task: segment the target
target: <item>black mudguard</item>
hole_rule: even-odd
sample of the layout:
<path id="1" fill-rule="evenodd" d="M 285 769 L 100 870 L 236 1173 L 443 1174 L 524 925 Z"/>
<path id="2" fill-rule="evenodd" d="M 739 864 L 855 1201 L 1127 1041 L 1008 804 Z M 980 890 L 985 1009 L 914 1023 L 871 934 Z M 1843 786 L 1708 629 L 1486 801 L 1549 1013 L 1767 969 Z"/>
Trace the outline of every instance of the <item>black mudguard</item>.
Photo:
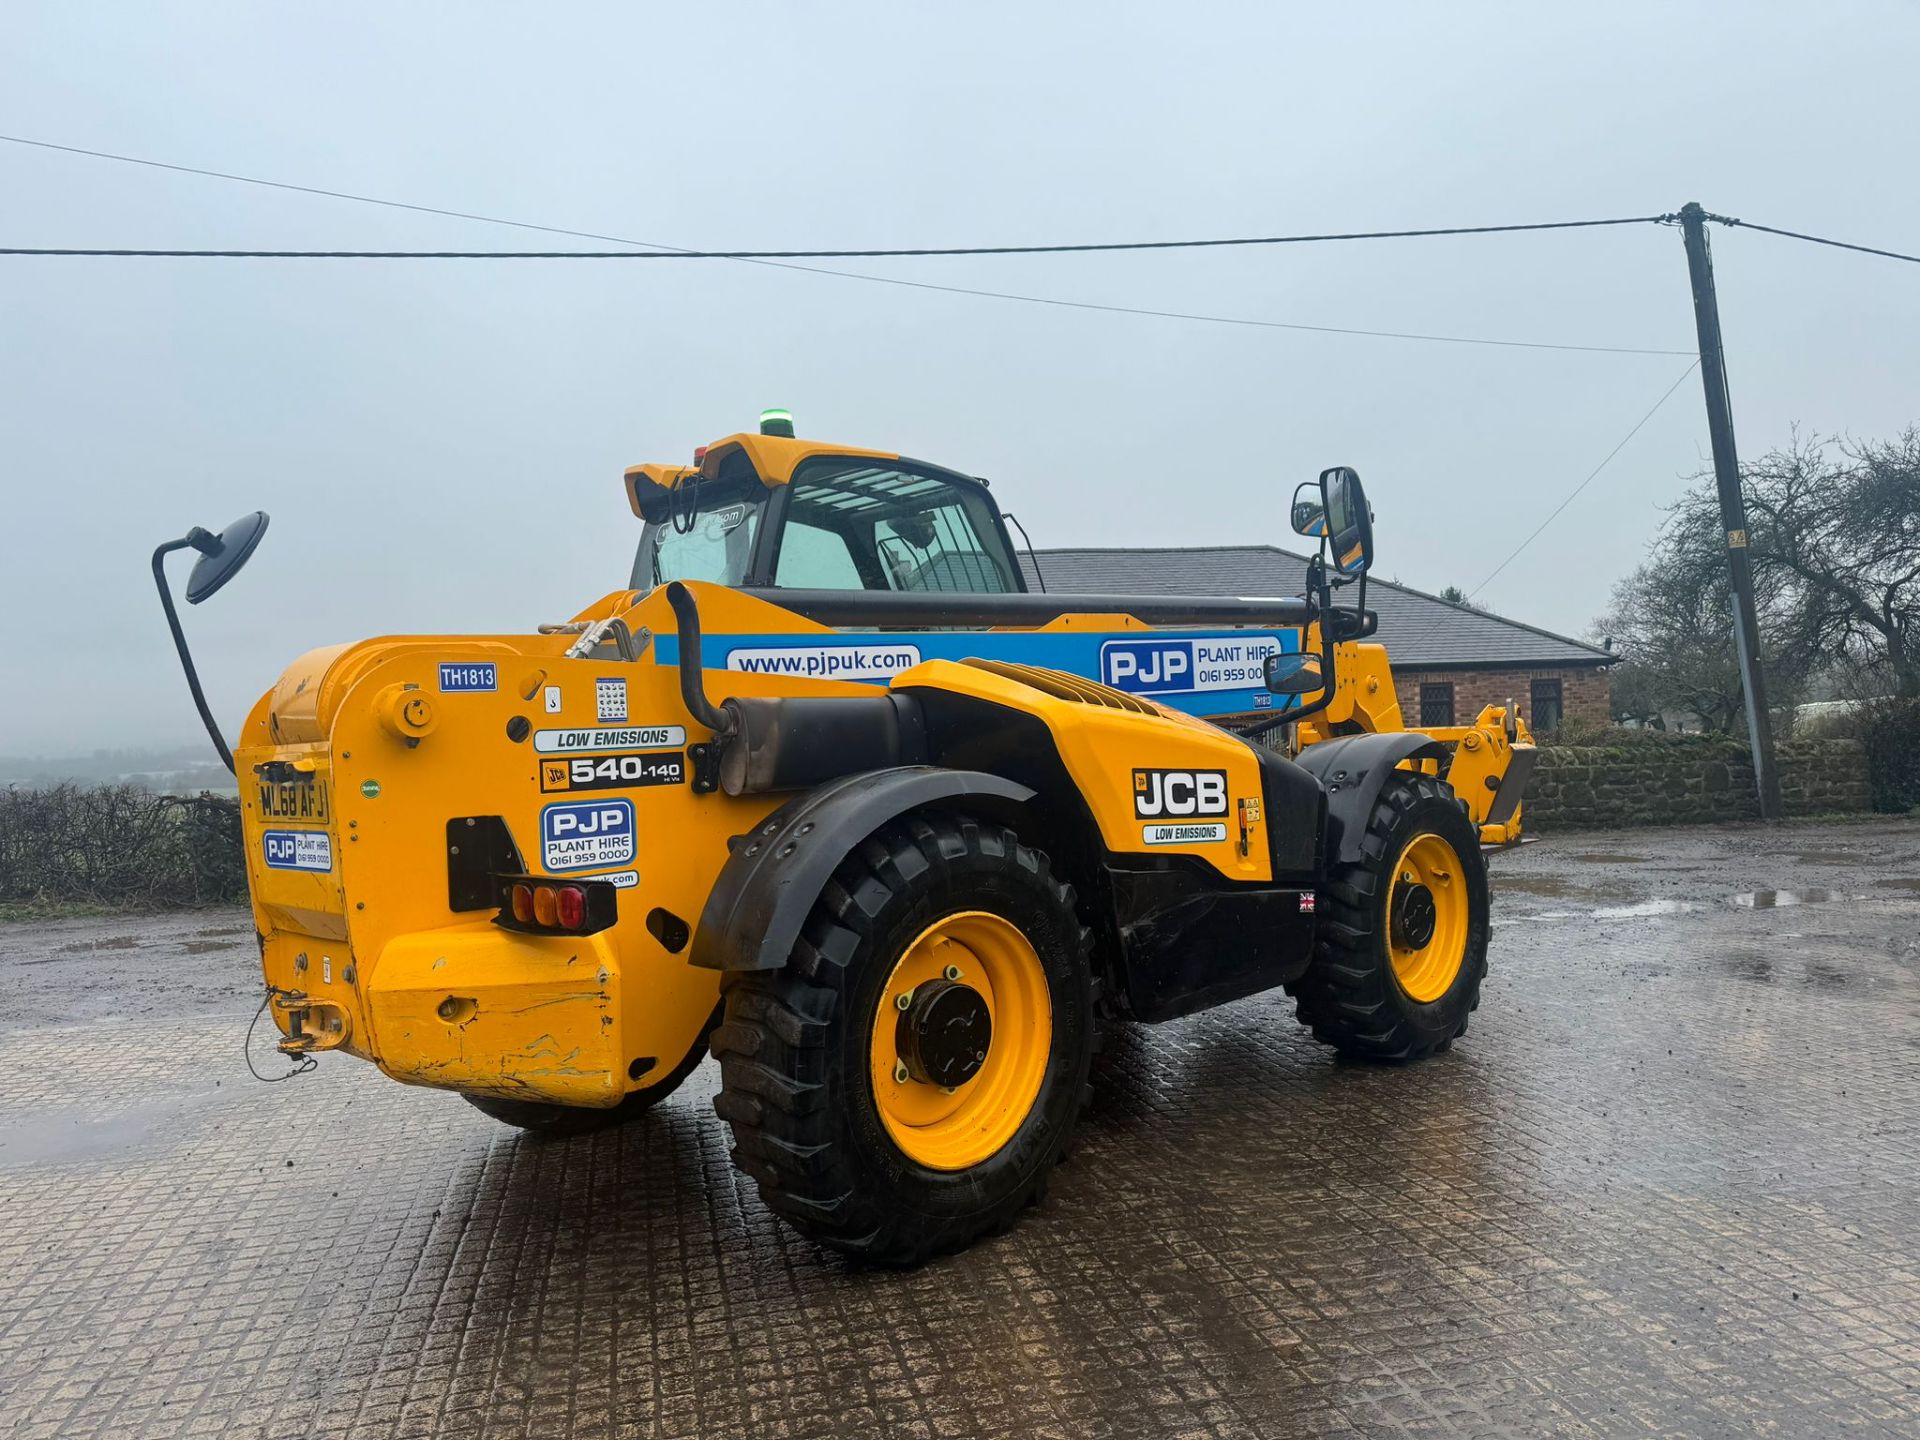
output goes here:
<path id="1" fill-rule="evenodd" d="M 722 971 L 776 970 L 785 965 L 805 919 L 835 869 L 855 846 L 882 824 L 920 806 L 979 798 L 1002 804 L 1025 802 L 1036 793 L 1030 788 L 985 772 L 922 766 L 903 766 L 861 773 L 828 782 L 786 803 L 746 834 L 730 841 L 732 851 L 709 895 L 693 940 L 688 962 L 695 966 Z"/>
<path id="2" fill-rule="evenodd" d="M 1327 861 L 1330 866 L 1359 858 L 1359 847 L 1374 805 L 1390 773 L 1406 759 L 1447 759 L 1445 745 L 1420 732 L 1385 732 L 1344 737 L 1314 744 L 1302 750 L 1296 762 L 1321 782 L 1327 794 Z"/>

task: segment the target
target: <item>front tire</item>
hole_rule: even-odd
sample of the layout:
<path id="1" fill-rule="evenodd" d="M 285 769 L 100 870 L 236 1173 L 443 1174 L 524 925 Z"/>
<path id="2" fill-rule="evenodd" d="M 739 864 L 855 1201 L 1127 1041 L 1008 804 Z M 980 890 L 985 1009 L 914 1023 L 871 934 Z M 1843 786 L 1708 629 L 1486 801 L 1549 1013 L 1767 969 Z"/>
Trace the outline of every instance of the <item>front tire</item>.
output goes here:
<path id="1" fill-rule="evenodd" d="M 1297 1003 L 1297 1015 L 1317 1039 L 1352 1057 L 1391 1062 L 1413 1061 L 1447 1048 L 1466 1030 L 1486 972 L 1489 902 L 1485 863 L 1474 824 L 1449 786 L 1432 776 L 1395 770 L 1375 801 L 1356 862 L 1335 865 L 1320 898 L 1321 912 L 1314 957 L 1306 973 L 1286 987 Z"/>
<path id="2" fill-rule="evenodd" d="M 1084 1106 L 1095 1025 L 1088 934 L 1075 915 L 1073 891 L 1053 877 L 1047 857 L 1001 826 L 963 816 L 924 812 L 889 823 L 854 849 L 820 894 L 785 967 L 726 976 L 726 1018 L 712 1040 L 723 1074 L 716 1109 L 732 1128 L 735 1164 L 755 1181 L 765 1203 L 802 1233 L 828 1246 L 880 1264 L 912 1265 L 1005 1228 L 1042 1192 Z"/>

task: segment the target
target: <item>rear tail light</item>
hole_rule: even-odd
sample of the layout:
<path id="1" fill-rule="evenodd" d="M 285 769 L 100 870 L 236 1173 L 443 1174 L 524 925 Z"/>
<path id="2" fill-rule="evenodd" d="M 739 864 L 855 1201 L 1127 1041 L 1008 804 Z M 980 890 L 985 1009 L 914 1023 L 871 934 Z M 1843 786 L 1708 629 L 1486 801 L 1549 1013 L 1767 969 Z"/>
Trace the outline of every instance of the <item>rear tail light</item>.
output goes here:
<path id="1" fill-rule="evenodd" d="M 612 926 L 617 918 L 617 887 L 610 883 L 590 881 L 559 883 L 518 876 L 497 876 L 495 885 L 500 905 L 494 921 L 505 928 L 535 933 L 591 935 Z"/>

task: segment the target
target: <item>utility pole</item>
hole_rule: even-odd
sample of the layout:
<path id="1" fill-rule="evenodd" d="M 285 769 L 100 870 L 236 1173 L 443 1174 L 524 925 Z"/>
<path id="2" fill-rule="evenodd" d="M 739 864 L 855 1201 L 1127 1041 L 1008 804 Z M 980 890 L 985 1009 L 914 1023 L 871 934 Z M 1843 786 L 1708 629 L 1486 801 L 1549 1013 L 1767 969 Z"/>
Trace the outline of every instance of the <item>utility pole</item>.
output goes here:
<path id="1" fill-rule="evenodd" d="M 1771 820 L 1781 818 L 1782 802 L 1761 665 L 1751 566 L 1748 554 L 1748 530 L 1731 417 L 1718 309 L 1705 223 L 1708 217 L 1698 202 L 1690 202 L 1679 211 L 1693 292 L 1700 363 L 1716 481 L 1731 582 L 1734 635 L 1743 688 L 1761 818 Z"/>

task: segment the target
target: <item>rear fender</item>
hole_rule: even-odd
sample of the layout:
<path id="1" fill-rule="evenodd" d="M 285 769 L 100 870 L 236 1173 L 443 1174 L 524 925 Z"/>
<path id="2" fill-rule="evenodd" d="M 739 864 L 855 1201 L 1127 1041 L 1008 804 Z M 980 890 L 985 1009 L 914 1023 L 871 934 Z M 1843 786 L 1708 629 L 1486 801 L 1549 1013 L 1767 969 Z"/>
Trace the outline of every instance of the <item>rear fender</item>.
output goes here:
<path id="1" fill-rule="evenodd" d="M 777 970 L 785 965 L 805 918 L 836 868 L 851 850 L 883 823 L 925 805 L 974 799 L 1020 803 L 1037 793 L 1029 787 L 983 772 L 923 766 L 905 766 L 860 773 L 832 781 L 793 799 L 730 844 L 732 851 L 710 892 L 688 956 L 693 966 L 723 971 Z"/>
<path id="2" fill-rule="evenodd" d="M 1435 760 L 1444 764 L 1447 752 L 1443 744 L 1420 732 L 1391 732 L 1351 736 L 1317 743 L 1304 748 L 1296 762 L 1322 782 L 1326 790 L 1328 826 L 1327 854 L 1329 865 L 1358 860 L 1369 816 L 1391 772 L 1405 760 Z"/>

